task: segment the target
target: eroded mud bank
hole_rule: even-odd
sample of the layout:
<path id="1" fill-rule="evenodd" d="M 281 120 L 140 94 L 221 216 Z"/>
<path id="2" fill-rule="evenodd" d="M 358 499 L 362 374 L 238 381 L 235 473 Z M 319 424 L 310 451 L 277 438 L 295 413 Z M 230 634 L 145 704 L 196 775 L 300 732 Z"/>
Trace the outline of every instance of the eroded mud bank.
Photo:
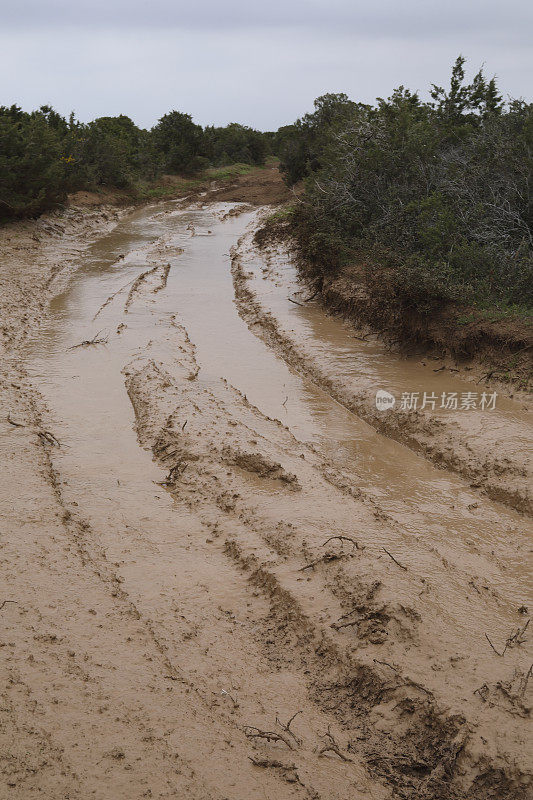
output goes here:
<path id="1" fill-rule="evenodd" d="M 2 763 L 10 797 L 91 797 L 292 798 L 521 799 L 531 790 L 528 729 L 531 698 L 528 581 L 528 526 L 523 515 L 488 498 L 475 481 L 436 466 L 395 439 L 394 430 L 374 429 L 340 392 L 360 380 L 367 392 L 378 368 L 371 357 L 358 360 L 319 309 L 288 311 L 287 292 L 294 291 L 289 265 L 278 257 L 263 261 L 246 246 L 258 214 L 230 204 L 183 209 L 174 203 L 137 211 L 92 245 L 74 253 L 72 280 L 55 298 L 39 331 L 22 349 L 8 351 L 12 372 L 2 385 L 2 590 L 0 614 L 3 626 Z M 499 412 L 499 437 L 517 442 L 523 421 L 512 405 Z M 461 431 L 441 420 L 451 453 L 461 442 Z M 336 340 L 336 381 L 323 365 Z M 426 435 L 414 421 L 407 424 L 410 437 Z"/>
<path id="2" fill-rule="evenodd" d="M 492 498 L 530 514 L 532 510 L 530 487 L 533 483 L 530 448 L 531 416 L 525 400 L 512 401 L 500 393 L 489 411 L 489 399 L 495 391 L 474 378 L 470 381 L 459 378 L 444 365 L 442 359 L 401 358 L 392 354 L 377 337 L 361 337 L 338 318 L 326 317 L 314 303 L 305 303 L 309 292 L 299 284 L 286 246 L 282 244 L 260 249 L 254 243 L 253 231 L 249 231 L 233 252 L 232 266 L 236 294 L 242 314 L 249 324 L 297 370 L 311 378 L 346 407 L 385 435 L 405 444 L 440 466 L 465 476 L 472 488 L 479 488 Z M 375 398 L 377 389 L 384 389 L 394 394 L 397 401 L 395 407 L 384 412 L 376 408 Z M 401 396 L 417 395 L 417 410 L 401 409 Z M 455 397 L 455 408 L 441 410 L 450 397 Z M 424 394 L 432 400 L 422 409 Z M 466 407 L 468 394 L 475 408 Z"/>

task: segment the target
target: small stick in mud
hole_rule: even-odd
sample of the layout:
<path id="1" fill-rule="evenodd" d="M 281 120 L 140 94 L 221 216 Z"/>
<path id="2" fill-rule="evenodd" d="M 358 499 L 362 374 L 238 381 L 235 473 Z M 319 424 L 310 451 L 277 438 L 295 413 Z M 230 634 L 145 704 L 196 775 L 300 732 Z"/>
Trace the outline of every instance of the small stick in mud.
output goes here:
<path id="1" fill-rule="evenodd" d="M 384 552 L 404 571 L 408 571 L 408 568 L 404 565 L 399 562 L 384 546 L 383 548 Z"/>
<path id="2" fill-rule="evenodd" d="M 249 756 L 250 761 L 256 766 L 266 768 L 277 768 L 288 771 L 297 769 L 295 763 L 285 763 L 275 759 L 261 758 L 253 757 Z"/>
<path id="3" fill-rule="evenodd" d="M 341 535 L 336 535 L 327 539 L 321 546 L 324 547 L 330 542 L 334 540 L 341 540 L 341 547 L 345 546 L 344 545 L 344 541 L 349 541 L 352 545 L 352 549 L 355 550 L 361 549 L 359 545 L 355 540 L 350 537 L 345 536 Z"/>
<path id="4" fill-rule="evenodd" d="M 488 635 L 485 632 L 485 637 L 493 651 L 500 657 L 503 657 L 505 653 L 507 648 L 507 643 L 505 646 L 502 652 L 499 652 L 492 643 Z"/>
<path id="5" fill-rule="evenodd" d="M 485 637 L 493 651 L 500 657 L 504 656 L 507 649 L 523 644 L 525 640 L 523 638 L 525 632 L 530 622 L 529 618 L 523 627 L 517 629 L 514 633 L 510 634 L 506 641 L 502 652 L 499 652 L 495 647 L 487 634 L 485 632 Z"/>
<path id="6" fill-rule="evenodd" d="M 318 752 L 319 757 L 323 755 L 328 752 L 332 752 L 342 759 L 342 761 L 347 762 L 352 762 L 352 759 L 343 754 L 338 744 L 335 739 L 330 730 L 330 726 L 328 726 L 327 732 L 320 737 L 325 740 L 325 744 Z"/>
<path id="7" fill-rule="evenodd" d="M 525 632 L 528 627 L 530 622 L 530 617 L 526 622 L 523 627 L 518 629 L 515 633 L 509 636 L 506 642 L 506 646 L 510 648 L 514 646 L 523 644 L 525 640 L 523 638 Z"/>
<path id="8" fill-rule="evenodd" d="M 301 303 L 289 297 L 287 299 L 291 302 L 299 306 L 303 307 L 305 306 Z"/>
<path id="9" fill-rule="evenodd" d="M 93 317 L 94 322 L 103 309 L 119 294 L 125 289 L 131 286 L 135 282 L 136 278 L 134 278 L 111 295 L 107 299 L 100 307 Z M 124 258 L 124 256 L 121 257 Z"/>
<path id="10" fill-rule="evenodd" d="M 306 303 L 311 301 L 320 294 L 323 290 L 323 285 L 324 279 L 322 278 L 320 279 L 319 279 L 316 285 L 316 288 L 312 295 L 311 294 L 308 298 L 304 298 Z"/>
<path id="11" fill-rule="evenodd" d="M 398 674 L 399 670 L 388 662 L 386 661 L 379 660 L 374 658 L 372 662 L 383 665 L 388 667 Z"/>
<path id="12" fill-rule="evenodd" d="M 342 553 L 337 554 L 331 553 L 326 553 L 321 557 L 299 569 L 298 571 L 305 571 L 314 567 L 321 563 L 327 563 L 333 561 L 340 560 L 344 558 L 348 557 L 348 554 Z"/>
<path id="13" fill-rule="evenodd" d="M 297 715 L 303 712 L 299 710 L 290 718 L 286 724 L 281 723 L 277 715 L 276 718 L 276 723 L 288 734 L 293 738 L 297 745 L 301 746 L 302 741 L 290 728 L 291 724 L 294 720 Z"/>
<path id="14" fill-rule="evenodd" d="M 356 626 L 361 622 L 361 618 L 354 619 L 356 620 L 341 623 L 340 620 L 334 623 L 332 623 L 330 627 L 335 630 L 340 630 L 340 629 L 349 627 Z M 345 616 L 339 619 L 344 619 L 349 615 L 343 615 Z"/>
<path id="15" fill-rule="evenodd" d="M 286 735 L 272 731 L 264 731 L 254 726 L 247 725 L 243 730 L 248 739 L 256 739 L 260 738 L 265 739 L 268 741 L 282 741 L 289 749 L 294 750 L 292 743 Z"/>
<path id="16" fill-rule="evenodd" d="M 13 426 L 16 427 L 26 427 L 26 425 L 22 423 L 15 421 L 11 419 L 10 413 L 8 413 L 7 418 L 7 422 Z"/>
<path id="17" fill-rule="evenodd" d="M 224 689 L 221 690 L 221 695 L 225 697 L 227 697 L 232 701 L 234 708 L 238 708 L 239 707 L 239 703 L 238 702 L 229 692 Z"/>
<path id="18" fill-rule="evenodd" d="M 68 350 L 75 349 L 82 347 L 104 344 L 108 344 L 108 336 L 101 337 L 100 335 L 103 331 L 99 331 L 93 338 L 89 340 L 85 340 L 79 343 L 68 348 Z"/>
<path id="19" fill-rule="evenodd" d="M 184 431 L 186 426 L 188 423 L 188 418 L 183 424 L 181 428 L 182 431 Z"/>
<path id="20" fill-rule="evenodd" d="M 483 702 L 486 702 L 487 697 L 489 693 L 489 688 L 487 684 L 486 683 L 474 690 L 473 694 L 478 694 L 480 698 Z"/>
<path id="21" fill-rule="evenodd" d="M 524 696 L 527 688 L 527 686 L 529 679 L 533 673 L 533 663 L 532 663 L 524 679 L 523 685 L 522 685 L 520 693 L 522 697 Z"/>
<path id="22" fill-rule="evenodd" d="M 11 604 L 18 604 L 18 601 L 12 600 L 4 600 L 0 605 L 0 610 L 2 610 L 6 604 L 10 603 Z"/>

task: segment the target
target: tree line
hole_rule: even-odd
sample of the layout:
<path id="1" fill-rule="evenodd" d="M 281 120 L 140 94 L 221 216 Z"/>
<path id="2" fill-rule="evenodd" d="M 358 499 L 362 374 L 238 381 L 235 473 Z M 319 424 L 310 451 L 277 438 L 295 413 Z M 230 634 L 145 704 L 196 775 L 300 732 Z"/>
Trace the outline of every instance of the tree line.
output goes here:
<path id="1" fill-rule="evenodd" d="M 376 306 L 391 303 L 399 320 L 411 310 L 427 315 L 451 301 L 524 309 L 533 305 L 533 105 L 517 99 L 504 102 L 495 79 L 488 80 L 480 70 L 470 83 L 465 78 L 464 60 L 461 56 L 454 63 L 448 88 L 433 85 L 427 102 L 401 85 L 388 99 L 378 99 L 375 106 L 353 102 L 345 94 L 326 95 L 315 100 L 315 111 L 276 132 L 275 141 L 285 179 L 290 186 L 303 180 L 305 189 L 292 213 L 292 228 L 309 275 L 318 281 L 354 264 Z"/>
<path id="2" fill-rule="evenodd" d="M 0 108 L 0 219 L 35 216 L 63 201 L 69 192 L 103 186 L 128 189 L 143 181 L 153 181 L 163 173 L 194 175 L 211 166 L 223 166 L 235 163 L 262 165 L 270 151 L 271 135 L 236 123 L 221 127 L 208 126 L 204 128 L 194 123 L 189 114 L 173 111 L 163 116 L 151 130 L 140 129 L 128 116 L 102 117 L 88 123 L 81 123 L 72 115 L 67 119 L 47 105 L 29 113 L 15 105 Z"/>

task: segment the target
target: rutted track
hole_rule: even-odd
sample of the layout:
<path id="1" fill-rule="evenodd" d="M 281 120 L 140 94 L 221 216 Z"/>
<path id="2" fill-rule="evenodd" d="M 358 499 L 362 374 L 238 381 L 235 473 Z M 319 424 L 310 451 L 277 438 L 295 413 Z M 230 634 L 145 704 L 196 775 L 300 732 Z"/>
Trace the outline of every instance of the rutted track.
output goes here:
<path id="1" fill-rule="evenodd" d="M 3 403 L 22 427 L 4 426 L 1 440 L 7 479 L 1 566 L 8 605 L 0 610 L 6 629 L 1 733 L 9 796 L 18 798 L 67 796 L 107 798 L 166 797 L 217 798 L 405 798 L 409 800 L 521 800 L 532 786 L 528 776 L 529 654 L 524 573 L 519 568 L 527 542 L 520 515 L 495 504 L 364 425 L 315 384 L 301 377 L 247 328 L 235 309 L 228 253 L 256 216 L 227 206 L 182 210 L 170 203 L 165 209 L 138 211 L 88 252 L 68 291 L 54 302 L 49 320 L 2 388 Z M 370 464 L 354 456 L 382 448 L 393 489 L 373 491 Z M 104 328 L 109 344 L 68 349 Z M 497 647 L 520 628 L 500 658 L 482 635 L 486 632 Z M 50 429 L 60 447 L 34 434 Z M 413 497 L 401 497 L 412 478 Z M 29 501 L 15 489 L 26 484 Z"/>

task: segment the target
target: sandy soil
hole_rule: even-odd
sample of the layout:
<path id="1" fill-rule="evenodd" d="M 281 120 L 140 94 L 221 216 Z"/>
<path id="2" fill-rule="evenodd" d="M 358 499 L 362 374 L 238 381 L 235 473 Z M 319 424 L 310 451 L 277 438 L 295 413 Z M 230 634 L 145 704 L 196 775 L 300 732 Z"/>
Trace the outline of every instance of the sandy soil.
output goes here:
<path id="1" fill-rule="evenodd" d="M 280 370 L 295 357 L 294 344 L 248 283 L 245 264 L 252 253 L 239 221 L 244 207 L 195 210 L 192 218 L 169 205 L 114 231 L 107 267 L 99 250 L 87 261 L 88 245 L 120 222 L 114 211 L 75 211 L 3 230 L 0 309 L 4 339 L 0 355 L 1 579 L 0 797 L 129 800 L 141 797 L 248 800 L 269 798 L 451 800 L 519 800 L 531 796 L 531 655 L 526 586 L 512 559 L 528 553 L 523 530 L 510 542 L 491 536 L 476 546 L 458 537 L 449 542 L 412 534 L 361 486 L 356 469 L 344 468 L 317 441 L 294 435 L 281 394 L 276 414 L 256 406 L 228 375 L 238 373 L 234 355 L 256 359 L 255 338 L 266 339 Z M 186 321 L 188 304 L 203 310 L 210 297 L 199 269 L 210 263 L 221 281 L 212 308 L 224 305 L 224 287 L 231 286 L 230 261 L 221 257 L 241 239 L 232 262 L 239 307 L 254 335 L 243 325 L 242 344 L 229 341 L 210 360 L 207 345 L 194 338 L 199 329 Z M 355 416 L 365 416 L 363 400 L 351 401 L 331 376 L 322 377 L 302 342 L 291 376 L 302 370 Z M 477 494 L 481 522 L 508 515 L 478 490 L 494 488 L 495 461 L 474 442 L 469 459 L 488 464 L 478 487 L 463 489 Z M 451 457 L 440 461 L 462 473 L 466 443 L 458 431 L 444 430 Z M 421 420 L 408 424 L 409 443 L 439 443 Z M 109 331 L 108 345 L 73 348 L 96 333 L 101 324 Z M 58 304 L 54 318 L 44 312 L 50 298 L 64 289 L 70 301 Z M 381 427 L 384 447 L 400 426 Z M 526 497 L 518 460 L 516 497 Z M 67 274 L 81 275 L 68 296 Z"/>

